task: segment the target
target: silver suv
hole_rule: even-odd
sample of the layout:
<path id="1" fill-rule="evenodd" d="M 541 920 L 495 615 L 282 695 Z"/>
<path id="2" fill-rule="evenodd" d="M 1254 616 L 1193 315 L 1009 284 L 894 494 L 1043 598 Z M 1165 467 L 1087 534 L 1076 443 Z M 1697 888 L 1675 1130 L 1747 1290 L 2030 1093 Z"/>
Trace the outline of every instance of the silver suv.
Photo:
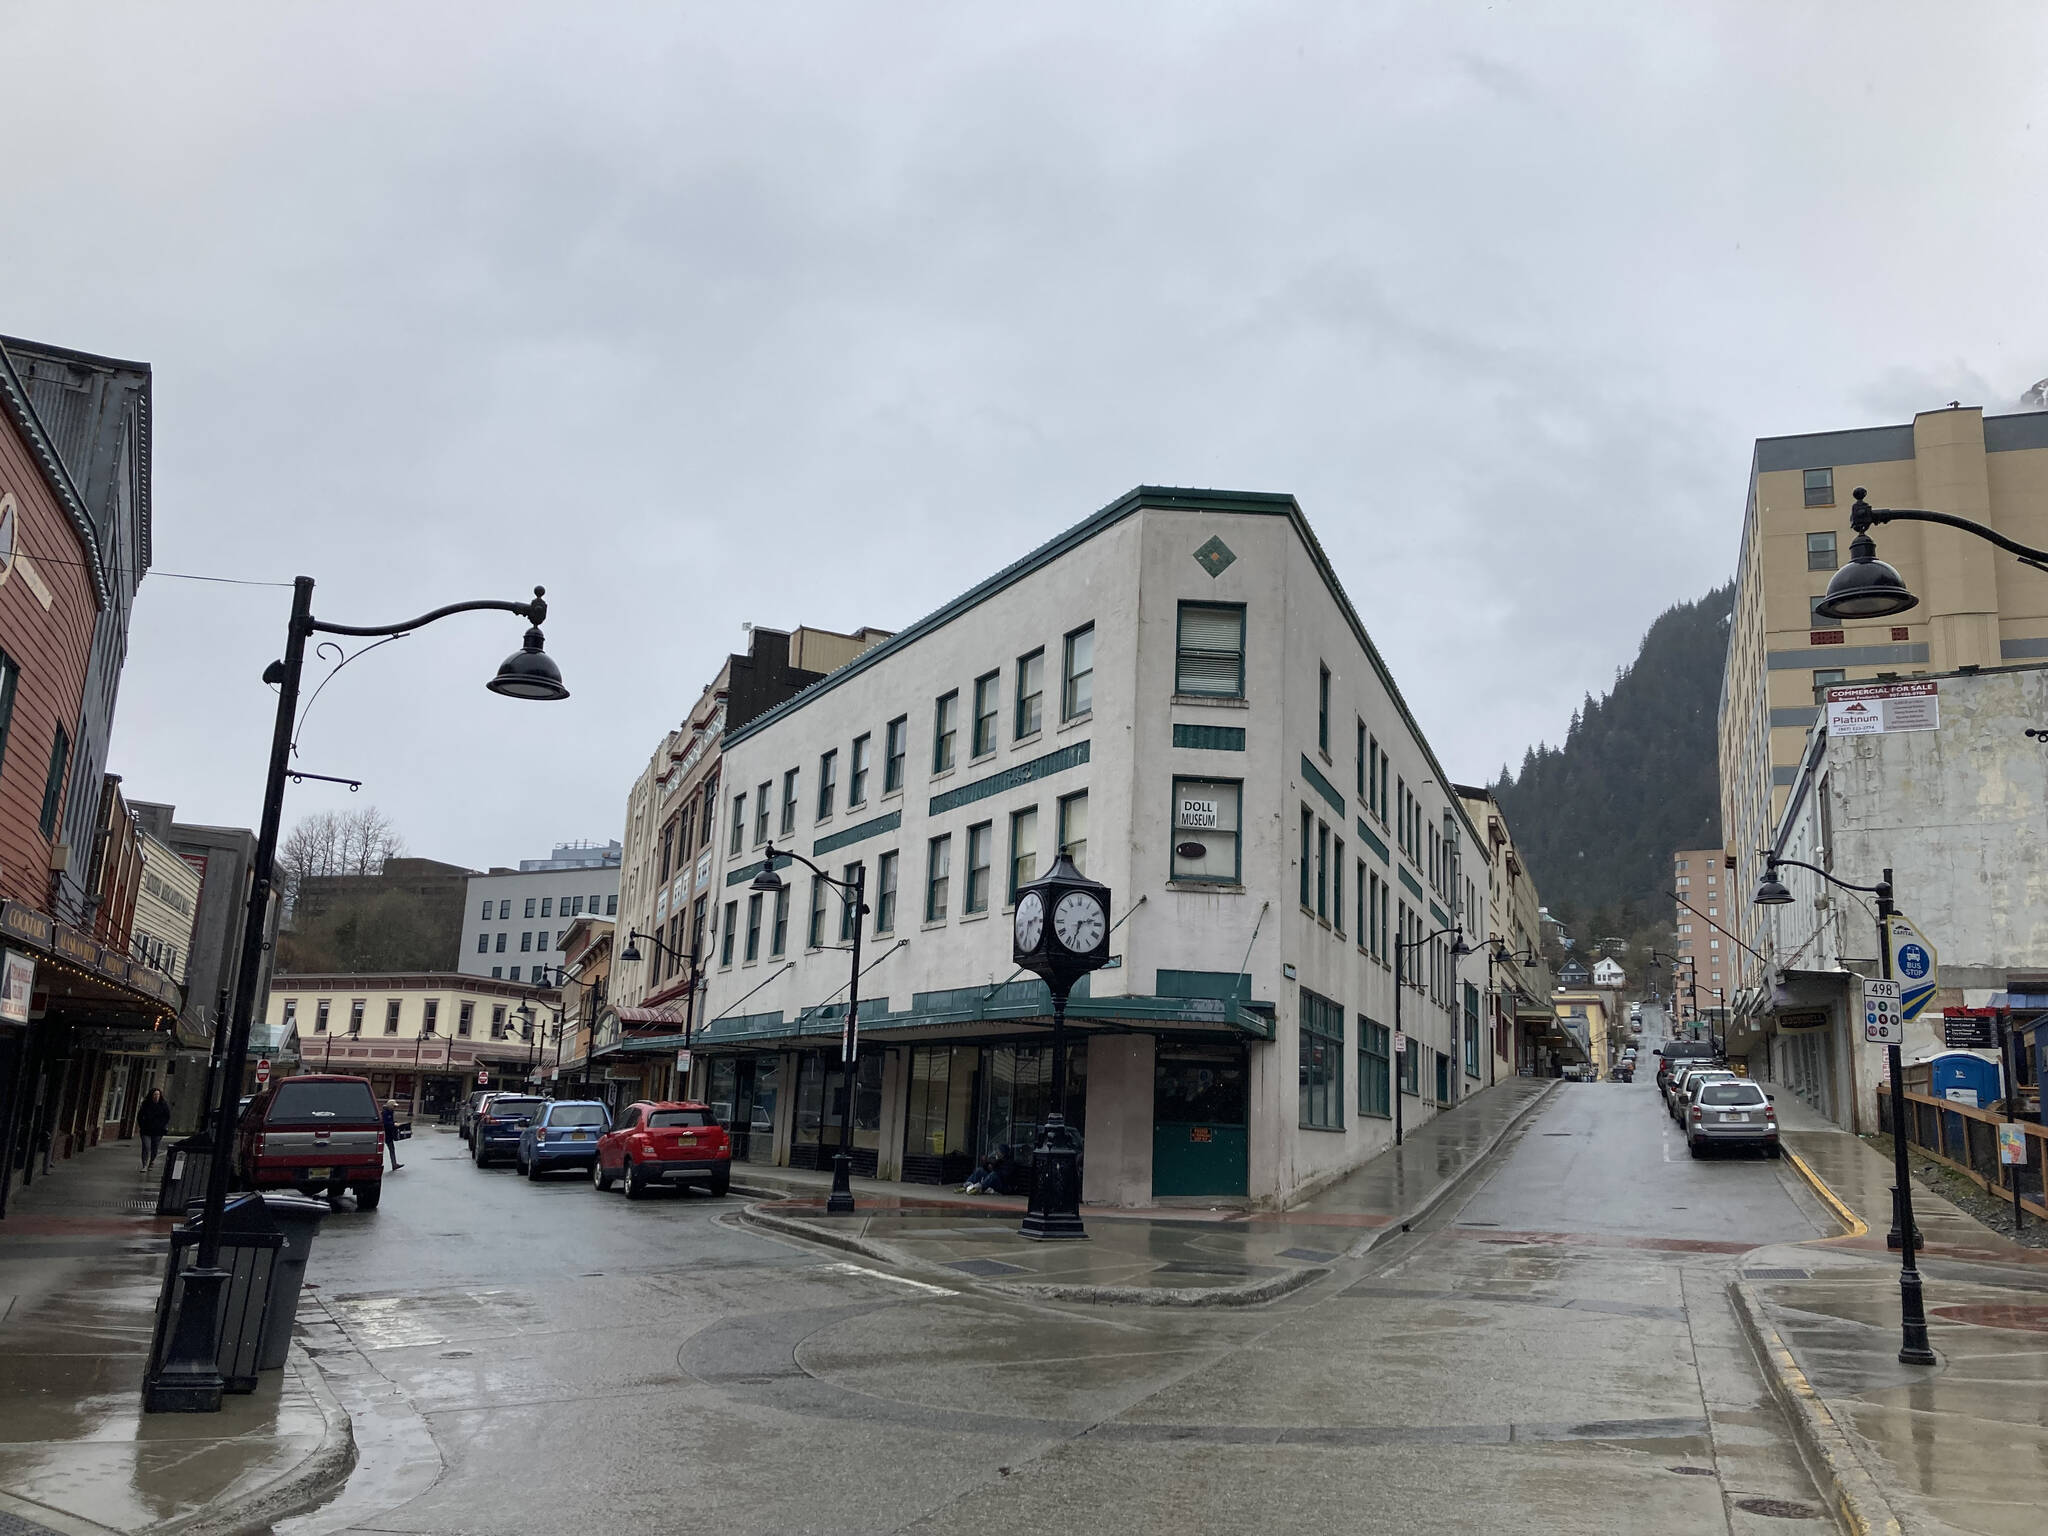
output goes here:
<path id="1" fill-rule="evenodd" d="M 1691 1092 L 1683 1123 L 1692 1157 L 1699 1158 L 1716 1146 L 1755 1148 L 1774 1158 L 1782 1156 L 1777 1117 L 1770 1095 L 1755 1082 L 1737 1077 L 1725 1080 L 1709 1079 L 1698 1083 Z"/>

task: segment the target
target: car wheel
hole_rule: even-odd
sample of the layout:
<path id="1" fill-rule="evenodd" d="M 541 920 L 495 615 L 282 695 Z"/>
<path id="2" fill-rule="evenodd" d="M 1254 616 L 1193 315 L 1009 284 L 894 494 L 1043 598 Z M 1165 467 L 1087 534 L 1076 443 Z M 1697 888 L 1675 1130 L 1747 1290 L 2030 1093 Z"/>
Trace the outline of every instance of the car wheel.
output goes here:
<path id="1" fill-rule="evenodd" d="M 608 1192 L 612 1188 L 613 1178 L 604 1168 L 600 1158 L 592 1163 L 592 1181 L 595 1188 L 601 1192 Z"/>
<path id="2" fill-rule="evenodd" d="M 538 1182 L 542 1174 L 542 1166 L 536 1161 L 529 1161 L 524 1170 L 525 1175 L 531 1182 Z"/>
<path id="3" fill-rule="evenodd" d="M 378 1207 L 381 1197 L 381 1180 L 374 1184 L 355 1186 L 358 1211 L 363 1212 L 374 1211 Z"/>
<path id="4" fill-rule="evenodd" d="M 626 1158 L 622 1166 L 622 1174 L 627 1198 L 637 1200 L 645 1197 L 648 1187 L 641 1171 L 635 1168 L 630 1158 Z"/>
<path id="5" fill-rule="evenodd" d="M 708 1187 L 709 1194 L 715 1198 L 723 1198 L 728 1195 L 730 1186 L 730 1172 L 728 1170 L 717 1174 L 712 1179 Z"/>
<path id="6" fill-rule="evenodd" d="M 1766 1146 L 1765 1150 L 1767 1158 L 1780 1159 L 1783 1155 L 1782 1144 L 1772 1143 Z"/>
<path id="7" fill-rule="evenodd" d="M 516 1174 L 520 1176 L 526 1176 L 529 1170 L 523 1147 L 515 1151 L 514 1160 Z"/>
<path id="8" fill-rule="evenodd" d="M 489 1161 L 482 1143 L 478 1140 L 473 1149 L 473 1160 L 476 1167 L 480 1169 L 487 1167 Z"/>
<path id="9" fill-rule="evenodd" d="M 1695 1140 L 1688 1140 L 1688 1146 L 1691 1157 L 1695 1159 L 1702 1159 L 1705 1155 L 1705 1150 L 1701 1143 Z"/>

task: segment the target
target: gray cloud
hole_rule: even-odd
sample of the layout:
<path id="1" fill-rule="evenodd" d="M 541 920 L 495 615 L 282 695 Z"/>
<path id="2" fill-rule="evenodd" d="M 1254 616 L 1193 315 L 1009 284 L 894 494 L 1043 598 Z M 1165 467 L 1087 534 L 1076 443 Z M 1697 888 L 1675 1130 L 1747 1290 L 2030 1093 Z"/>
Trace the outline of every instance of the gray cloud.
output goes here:
<path id="1" fill-rule="evenodd" d="M 478 685 L 518 637 L 511 621 L 459 620 L 382 651 L 337 679 L 305 732 L 306 766 L 361 775 L 419 852 L 482 863 L 616 830 L 624 788 L 747 622 L 901 625 L 1139 481 L 1295 491 L 1449 767 L 1477 778 L 1561 729 L 1584 690 L 1603 688 L 1653 615 L 1731 569 L 1751 439 L 1893 417 L 1967 393 L 2004 407 L 2048 368 L 2035 297 L 2042 166 L 2043 20 L 2018 5 L 1937 33 L 1921 8 L 1720 6 L 1698 15 L 1560 7 L 604 7 L 484 5 L 398 8 L 8 7 L 13 119 L 42 145 L 8 179 L 0 273 L 5 329 L 155 363 L 160 567 L 320 581 L 319 607 L 337 619 L 393 620 L 457 597 L 551 589 L 550 641 L 577 696 L 551 709 L 495 700 Z M 253 817 L 284 592 L 147 582 L 113 752 L 133 792 L 215 821 Z"/>

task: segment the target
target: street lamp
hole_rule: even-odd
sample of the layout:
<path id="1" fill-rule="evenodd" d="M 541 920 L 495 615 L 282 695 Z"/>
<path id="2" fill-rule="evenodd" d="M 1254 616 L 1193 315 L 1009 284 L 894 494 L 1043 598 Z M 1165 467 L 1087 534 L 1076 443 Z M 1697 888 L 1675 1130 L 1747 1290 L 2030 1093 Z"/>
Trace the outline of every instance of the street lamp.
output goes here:
<path id="1" fill-rule="evenodd" d="M 1489 999 L 1496 1011 L 1495 1024 L 1497 1030 L 1500 1023 L 1500 1004 L 1494 983 L 1495 966 L 1512 966 L 1518 970 L 1536 968 L 1542 961 L 1530 945 L 1520 952 L 1512 951 L 1505 936 L 1495 935 L 1487 938 L 1482 945 L 1487 954 Z M 1497 1059 L 1500 1053 L 1497 1042 L 1489 1054 Z"/>
<path id="2" fill-rule="evenodd" d="M 1868 532 L 1871 526 L 1899 521 L 1927 522 L 1955 528 L 1990 542 L 2035 568 L 2048 569 L 2048 551 L 2024 545 L 1983 524 L 1949 514 L 1915 509 L 1873 509 L 1868 503 L 1865 488 L 1854 489 L 1850 522 L 1857 536 L 1851 543 L 1851 561 L 1835 573 L 1822 600 L 1814 606 L 1817 617 L 1846 620 L 1882 618 L 1916 607 L 1919 599 L 1908 590 L 1896 569 L 1876 558 L 1875 545 Z"/>
<path id="3" fill-rule="evenodd" d="M 394 639 L 457 613 L 486 610 L 510 612 L 530 620 L 521 649 L 505 659 L 486 686 L 493 692 L 520 699 L 557 700 L 568 696 L 555 662 L 546 655 L 540 626 L 548 614 L 543 588 L 536 587 L 531 601 L 477 600 L 444 606 L 401 624 L 353 627 L 317 620 L 312 613 L 313 578 L 297 577 L 283 657 L 266 667 L 262 680 L 279 690 L 259 833 L 252 859 L 242 946 L 214 1119 L 215 1145 L 200 1222 L 195 1262 L 167 1289 L 156 1328 L 167 1341 L 162 1364 L 144 1380 L 145 1411 L 219 1411 L 224 1386 L 216 1365 L 227 1273 L 219 1266 L 224 1207 L 236 1127 L 232 1109 L 237 1102 L 250 1031 L 252 1006 L 263 961 L 285 784 L 290 773 L 306 645 L 313 634 Z"/>
<path id="4" fill-rule="evenodd" d="M 1932 1365 L 1938 1362 L 1929 1345 L 1920 1277 L 1914 1255 L 1919 1237 L 1912 1210 L 1909 1167 L 1904 1122 L 1905 1098 L 1900 1044 L 1893 1042 L 1886 1044 L 1890 1080 L 1894 1150 L 1894 1235 L 1901 1252 L 1901 1314 L 1903 1341 L 1897 1358 L 1903 1363 Z M 1779 866 L 1788 865 L 1808 870 L 1843 890 L 1873 894 L 1876 898 L 1880 964 L 1884 980 L 1892 979 L 1890 918 L 1894 915 L 1892 872 L 1888 867 L 1875 885 L 1859 885 L 1838 878 L 1816 865 L 1767 853 L 1767 867 L 1753 900 L 1757 906 L 1784 906 L 1795 899 L 1777 875 Z"/>
<path id="5" fill-rule="evenodd" d="M 865 866 L 855 864 L 851 880 L 837 880 L 808 858 L 791 850 L 778 850 L 772 842 L 766 846 L 763 866 L 750 885 L 752 890 L 773 895 L 785 889 L 785 883 L 775 867 L 778 859 L 798 861 L 840 896 L 846 915 L 851 915 L 851 964 L 846 1017 L 841 1039 L 842 1065 L 845 1081 L 845 1103 L 841 1114 L 840 1145 L 834 1156 L 833 1181 L 826 1209 L 829 1214 L 853 1214 L 855 1206 L 850 1184 L 853 1121 L 857 1095 L 858 1015 L 861 940 L 868 908 L 864 900 Z M 629 948 L 620 959 L 635 958 L 630 935 Z"/>
<path id="6" fill-rule="evenodd" d="M 644 939 L 660 953 L 668 955 L 673 962 L 688 969 L 685 1015 L 685 1054 L 693 1050 L 694 1011 L 697 994 L 704 981 L 700 957 L 694 953 L 685 954 L 668 945 L 656 934 L 643 933 L 636 929 L 629 929 L 628 944 L 619 955 L 620 962 L 637 965 L 643 958 L 637 942 Z M 778 877 L 773 888 L 779 890 L 782 884 Z M 756 879 L 756 888 L 767 890 Z M 687 1097 L 687 1079 L 683 1096 Z"/>
<path id="7" fill-rule="evenodd" d="M 1673 1004 L 1677 1003 L 1680 990 L 1678 967 L 1686 967 L 1685 989 L 1689 997 L 1689 1019 L 1681 1019 L 1681 1023 L 1689 1023 L 1696 1028 L 1699 1021 L 1697 973 L 1697 959 L 1692 956 L 1667 954 L 1653 948 L 1650 952 L 1650 963 L 1668 962 L 1672 968 Z"/>
<path id="8" fill-rule="evenodd" d="M 1396 940 L 1394 1026 L 1395 1055 L 1404 1055 L 1407 1042 L 1402 1024 L 1402 997 L 1405 975 L 1405 952 L 1409 949 L 1419 949 L 1446 934 L 1454 935 L 1449 957 L 1455 961 L 1472 953 L 1459 928 L 1452 925 L 1411 941 Z M 1392 1089 L 1395 1146 L 1402 1146 L 1404 1134 L 1399 1062 L 1395 1062 Z"/>

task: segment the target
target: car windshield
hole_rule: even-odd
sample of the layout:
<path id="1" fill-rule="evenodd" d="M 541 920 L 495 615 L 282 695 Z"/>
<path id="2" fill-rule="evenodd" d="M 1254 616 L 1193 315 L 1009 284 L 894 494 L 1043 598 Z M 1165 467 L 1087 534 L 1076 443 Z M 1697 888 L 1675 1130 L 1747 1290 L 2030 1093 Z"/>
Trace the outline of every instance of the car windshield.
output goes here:
<path id="1" fill-rule="evenodd" d="M 1686 1079 L 1686 1087 L 1688 1094 L 1700 1090 L 1707 1084 L 1733 1078 L 1733 1073 L 1711 1072 L 1695 1072 Z"/>
<path id="2" fill-rule="evenodd" d="M 651 1112 L 647 1121 L 648 1128 L 705 1127 L 711 1125 L 712 1121 L 708 1112 L 700 1109 L 670 1109 Z"/>
<path id="3" fill-rule="evenodd" d="M 605 1111 L 597 1104 L 566 1104 L 555 1106 L 546 1118 L 549 1126 L 598 1126 L 606 1123 Z"/>
<path id="4" fill-rule="evenodd" d="M 265 1118 L 268 1125 L 331 1125 L 339 1122 L 372 1123 L 381 1121 L 381 1114 L 367 1082 L 296 1082 L 288 1081 L 280 1085 Z"/>
<path id="5" fill-rule="evenodd" d="M 1736 1105 L 1755 1106 L 1766 1102 L 1763 1092 L 1753 1084 L 1741 1082 L 1709 1083 L 1701 1092 L 1700 1098 L 1701 1104 L 1716 1106 L 1732 1106 Z"/>
<path id="6" fill-rule="evenodd" d="M 495 1118 L 504 1118 L 514 1116 L 531 1116 L 539 1110 L 543 1101 L 537 1098 L 518 1098 L 499 1096 L 487 1106 L 486 1113 Z"/>

